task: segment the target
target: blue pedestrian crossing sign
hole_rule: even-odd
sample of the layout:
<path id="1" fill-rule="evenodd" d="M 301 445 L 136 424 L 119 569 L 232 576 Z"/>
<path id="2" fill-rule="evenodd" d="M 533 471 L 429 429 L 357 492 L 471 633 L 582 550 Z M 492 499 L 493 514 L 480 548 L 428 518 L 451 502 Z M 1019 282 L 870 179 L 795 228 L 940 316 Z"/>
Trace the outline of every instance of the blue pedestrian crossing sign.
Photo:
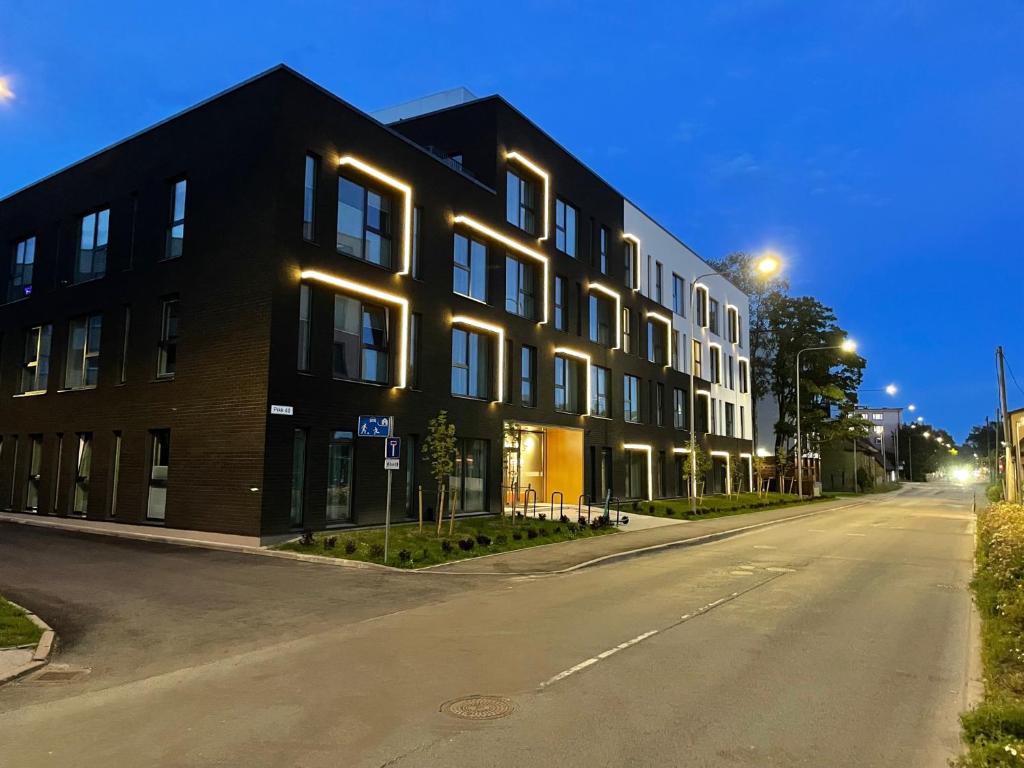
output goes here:
<path id="1" fill-rule="evenodd" d="M 367 416 L 363 415 L 358 417 L 357 426 L 357 435 L 361 437 L 374 437 L 385 438 L 391 435 L 392 429 L 392 421 L 391 417 L 385 416 Z"/>

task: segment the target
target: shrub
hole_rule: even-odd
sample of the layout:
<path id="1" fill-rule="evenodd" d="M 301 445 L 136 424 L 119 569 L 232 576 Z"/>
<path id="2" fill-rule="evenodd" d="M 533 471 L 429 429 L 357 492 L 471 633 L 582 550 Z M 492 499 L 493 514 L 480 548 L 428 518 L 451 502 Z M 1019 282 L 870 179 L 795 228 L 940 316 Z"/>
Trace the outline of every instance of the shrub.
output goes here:
<path id="1" fill-rule="evenodd" d="M 665 509 L 666 515 L 670 516 L 674 516 L 675 514 L 675 509 L 669 506 L 668 505 Z"/>
<path id="2" fill-rule="evenodd" d="M 429 554 L 427 548 L 423 548 L 420 554 L 420 559 L 424 561 L 425 561 L 429 558 Z"/>
<path id="3" fill-rule="evenodd" d="M 347 540 L 344 546 L 344 549 L 347 554 L 351 554 L 355 553 L 358 547 L 357 543 L 353 540 Z"/>
<path id="4" fill-rule="evenodd" d="M 507 544 L 508 538 L 504 533 L 499 533 L 495 538 L 495 544 L 501 546 Z"/>
<path id="5" fill-rule="evenodd" d="M 540 526 L 538 530 L 540 536 L 542 536 L 546 537 L 550 535 L 550 532 L 548 528 L 544 526 Z"/>
<path id="6" fill-rule="evenodd" d="M 325 550 L 333 550 L 337 542 L 337 536 L 330 536 L 325 538 L 323 542 Z"/>
<path id="7" fill-rule="evenodd" d="M 315 542 L 312 530 L 308 528 L 304 530 L 302 535 L 299 541 L 299 544 L 304 547 L 309 547 L 314 546 Z"/>
<path id="8" fill-rule="evenodd" d="M 537 517 L 538 517 L 538 520 L 542 521 L 546 521 L 547 515 L 544 513 L 539 513 Z"/>
<path id="9" fill-rule="evenodd" d="M 556 525 L 553 530 L 553 534 L 557 534 L 556 535 L 561 533 L 562 529 L 560 525 Z"/>
<path id="10" fill-rule="evenodd" d="M 648 508 L 648 512 L 651 516 L 655 514 L 655 505 L 651 504 Z"/>
<path id="11" fill-rule="evenodd" d="M 986 496 L 989 502 L 998 502 L 1002 500 L 1002 485 L 999 483 L 995 483 L 988 486 L 986 490 Z"/>
<path id="12" fill-rule="evenodd" d="M 572 522 L 568 522 L 566 527 L 570 534 L 576 534 L 580 529 L 580 524 Z"/>
<path id="13" fill-rule="evenodd" d="M 536 528 L 531 527 L 527 529 L 527 538 L 531 540 L 537 538 L 538 532 Z"/>
<path id="14" fill-rule="evenodd" d="M 514 531 L 512 534 L 513 541 L 514 540 L 518 541 L 522 539 L 522 533 L 519 531 Z"/>
<path id="15" fill-rule="evenodd" d="M 491 541 L 490 537 L 485 534 L 480 533 L 476 535 L 476 542 L 482 547 L 486 547 L 491 545 Z"/>
<path id="16" fill-rule="evenodd" d="M 451 541 L 447 539 L 441 540 L 441 548 L 444 553 L 449 553 L 453 550 L 453 546 Z"/>
<path id="17" fill-rule="evenodd" d="M 633 511 L 638 512 L 640 509 L 640 500 L 636 500 L 632 502 L 632 507 Z"/>
<path id="18" fill-rule="evenodd" d="M 475 545 L 474 539 L 470 538 L 467 538 L 458 540 L 458 546 L 464 551 L 469 551 L 473 549 Z"/>
<path id="19" fill-rule="evenodd" d="M 383 559 L 384 555 L 384 549 L 383 544 L 379 543 L 374 543 L 369 546 L 369 551 L 371 558 L 376 559 Z"/>
<path id="20" fill-rule="evenodd" d="M 560 522 L 564 524 L 570 523 L 570 519 L 567 515 L 563 514 L 560 517 Z"/>
<path id="21" fill-rule="evenodd" d="M 401 549 L 398 554 L 399 560 L 402 562 L 409 562 L 412 558 L 412 553 L 406 549 Z"/>

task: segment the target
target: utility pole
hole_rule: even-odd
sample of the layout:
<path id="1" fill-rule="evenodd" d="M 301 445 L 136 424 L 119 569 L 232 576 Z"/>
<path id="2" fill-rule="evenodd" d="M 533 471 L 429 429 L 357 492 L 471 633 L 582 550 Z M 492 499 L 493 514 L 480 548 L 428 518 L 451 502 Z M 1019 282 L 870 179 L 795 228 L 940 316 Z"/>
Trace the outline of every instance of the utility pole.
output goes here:
<path id="1" fill-rule="evenodd" d="M 996 353 L 997 372 L 1000 402 L 1001 418 L 1003 426 L 1004 441 L 1006 445 L 1004 451 L 1004 497 L 1009 501 L 1017 501 L 1019 486 L 1016 476 L 1016 467 L 1012 464 L 1011 451 L 1011 444 L 1012 440 L 1005 385 L 1004 362 L 1004 354 L 1002 346 L 997 346 Z"/>

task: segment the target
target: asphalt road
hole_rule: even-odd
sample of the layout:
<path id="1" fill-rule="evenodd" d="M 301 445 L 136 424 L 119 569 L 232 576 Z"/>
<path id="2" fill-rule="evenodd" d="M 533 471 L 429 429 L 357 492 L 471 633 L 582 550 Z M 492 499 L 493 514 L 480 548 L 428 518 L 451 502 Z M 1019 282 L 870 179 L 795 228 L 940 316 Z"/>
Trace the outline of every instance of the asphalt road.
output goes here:
<path id="1" fill-rule="evenodd" d="M 51 619 L 66 643 L 58 661 L 92 670 L 65 684 L 20 683 L 0 689 L 0 766 L 428 766 L 942 766 L 957 748 L 957 713 L 964 707 L 972 652 L 969 592 L 974 525 L 968 496 L 958 488 L 923 486 L 854 508 L 828 512 L 698 547 L 678 549 L 554 577 L 385 574 L 256 557 L 0 526 L 0 590 Z M 439 710 L 442 703 L 471 693 L 505 696 L 515 708 L 509 717 L 485 722 L 461 720 Z"/>

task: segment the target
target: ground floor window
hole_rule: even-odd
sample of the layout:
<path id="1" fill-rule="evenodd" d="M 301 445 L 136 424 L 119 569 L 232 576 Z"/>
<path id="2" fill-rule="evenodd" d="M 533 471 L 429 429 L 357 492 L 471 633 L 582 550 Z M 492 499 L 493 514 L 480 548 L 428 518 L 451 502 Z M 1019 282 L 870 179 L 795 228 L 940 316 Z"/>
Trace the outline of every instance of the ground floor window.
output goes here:
<path id="1" fill-rule="evenodd" d="M 88 510 L 91 474 L 92 454 L 92 433 L 82 433 L 77 436 L 79 437 L 72 512 L 77 515 L 85 515 Z"/>
<path id="2" fill-rule="evenodd" d="M 170 452 L 170 430 L 155 430 L 150 433 L 151 446 L 150 451 L 150 466 L 147 501 L 147 519 L 161 521 L 165 520 Z"/>
<path id="3" fill-rule="evenodd" d="M 625 453 L 626 484 L 625 498 L 647 498 L 646 488 L 647 455 L 644 451 L 628 450 Z"/>
<path id="4" fill-rule="evenodd" d="M 41 434 L 31 436 L 28 477 L 26 486 L 25 507 L 26 511 L 38 512 L 39 496 L 41 482 L 42 438 Z"/>
<path id="5" fill-rule="evenodd" d="M 418 453 L 418 437 L 413 433 L 404 438 L 405 455 L 406 489 L 406 502 L 405 511 L 407 517 L 416 517 L 418 510 L 417 477 L 416 464 Z"/>
<path id="6" fill-rule="evenodd" d="M 293 434 L 292 471 L 290 509 L 290 525 L 297 527 L 303 524 L 303 506 L 305 485 L 307 432 L 305 429 L 294 429 Z"/>
<path id="7" fill-rule="evenodd" d="M 121 432 L 114 432 L 114 445 L 112 471 L 110 503 L 110 517 L 116 516 L 118 495 L 120 466 L 122 446 L 122 436 Z"/>
<path id="8" fill-rule="evenodd" d="M 353 433 L 349 431 L 333 431 L 328 452 L 328 473 L 326 519 L 328 526 L 352 522 L 351 496 L 354 455 Z"/>
<path id="9" fill-rule="evenodd" d="M 481 439 L 464 438 L 458 440 L 454 472 L 449 479 L 451 498 L 459 503 L 457 512 L 482 512 L 488 510 L 488 486 L 489 442 Z"/>
<path id="10" fill-rule="evenodd" d="M 663 498 L 667 495 L 666 490 L 665 476 L 666 466 L 666 456 L 665 451 L 660 451 L 658 455 L 656 464 L 654 468 L 654 481 L 655 485 L 654 494 L 654 498 Z"/>

